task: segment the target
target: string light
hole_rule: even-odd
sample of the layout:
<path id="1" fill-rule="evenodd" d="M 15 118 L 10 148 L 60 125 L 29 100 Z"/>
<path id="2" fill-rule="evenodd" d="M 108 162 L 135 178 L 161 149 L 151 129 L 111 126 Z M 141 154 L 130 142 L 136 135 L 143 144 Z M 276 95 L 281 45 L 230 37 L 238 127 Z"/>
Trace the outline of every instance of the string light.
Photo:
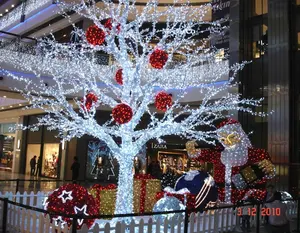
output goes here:
<path id="1" fill-rule="evenodd" d="M 43 204 L 45 209 L 49 212 L 52 219 L 57 227 L 59 223 L 63 227 L 64 225 L 71 226 L 72 222 L 71 218 L 63 217 L 59 216 L 59 214 L 65 214 L 69 215 L 78 214 L 82 214 L 87 216 L 92 215 L 97 215 L 99 212 L 99 202 L 96 201 L 91 194 L 88 193 L 87 189 L 79 185 L 75 184 L 67 184 L 52 192 L 47 199 L 44 200 Z M 80 229 L 84 223 L 89 228 L 92 226 L 95 220 L 93 219 L 78 219 L 78 224 L 77 228 Z"/>
<path id="2" fill-rule="evenodd" d="M 48 130 L 57 130 L 62 140 L 69 141 L 75 137 L 80 138 L 86 134 L 106 142 L 113 156 L 118 160 L 120 167 L 115 214 L 133 213 L 133 159 L 150 139 L 161 141 L 162 136 L 173 135 L 202 141 L 213 144 L 216 137 L 215 121 L 229 116 L 223 112 L 242 111 L 261 116 L 266 114 L 253 112 L 250 107 L 260 106 L 261 100 L 241 99 L 239 94 L 229 93 L 220 98 L 220 94 L 238 85 L 234 81 L 234 77 L 248 62 L 229 66 L 228 61 L 217 62 L 216 57 L 220 51 L 207 46 L 210 38 L 205 38 L 199 43 L 192 39 L 207 32 L 221 33 L 224 28 L 220 26 L 222 21 L 207 22 L 204 30 L 194 30 L 204 23 L 204 16 L 210 11 L 210 3 L 195 8 L 186 3 L 168 7 L 158 11 L 152 1 L 147 2 L 141 13 L 139 7 L 126 0 L 118 3 L 121 11 L 116 11 L 116 5 L 104 0 L 102 9 L 85 4 L 70 4 L 60 1 L 60 7 L 73 11 L 84 17 L 93 21 L 94 25 L 87 31 L 74 27 L 74 34 L 83 39 L 78 43 L 60 44 L 50 37 L 39 40 L 35 55 L 16 52 L 7 47 L 0 49 L 0 61 L 11 67 L 16 67 L 26 72 L 23 78 L 10 71 L 1 70 L 4 75 L 23 82 L 22 89 L 13 88 L 18 91 L 32 104 L 25 109 L 43 109 L 46 114 L 39 118 L 36 124 L 29 126 L 17 125 L 17 129 L 28 129 L 35 131 L 42 126 L 46 126 Z M 113 109 L 112 118 L 100 125 L 94 118 L 97 105 L 89 111 L 83 110 L 80 98 L 86 90 L 92 90 L 102 104 Z M 178 89 L 178 95 L 174 96 L 172 104 L 165 112 L 162 118 L 150 109 L 156 101 L 154 97 L 158 89 L 167 93 L 173 88 Z M 194 87 L 204 96 L 198 108 L 191 107 L 181 101 L 188 92 L 189 87 Z M 116 63 L 110 66 L 97 65 L 95 54 L 105 53 L 111 56 Z M 144 114 L 149 114 L 150 122 L 146 128 L 140 130 L 138 126 Z M 118 69 L 122 69 L 123 77 L 123 85 L 115 85 L 115 74 Z M 112 21 L 112 29 L 120 24 L 120 32 L 107 28 L 101 23 L 109 17 Z M 155 26 L 160 18 L 166 18 L 166 27 L 160 30 Z M 175 53 L 181 54 L 184 59 L 174 65 L 173 60 Z M 43 78 L 44 73 L 52 78 L 51 85 L 45 86 Z M 230 74 L 232 74 L 225 83 L 214 84 Z M 198 131 L 199 126 L 205 126 L 212 129 L 206 131 Z M 144 28 L 144 22 L 152 22 L 151 28 Z M 122 145 L 116 143 L 115 137 L 121 137 Z M 153 49 L 152 41 L 155 37 L 158 45 Z M 129 22 L 128 15 L 136 16 Z M 25 76 L 34 74 L 32 79 Z M 70 102 L 70 96 L 75 97 Z"/>

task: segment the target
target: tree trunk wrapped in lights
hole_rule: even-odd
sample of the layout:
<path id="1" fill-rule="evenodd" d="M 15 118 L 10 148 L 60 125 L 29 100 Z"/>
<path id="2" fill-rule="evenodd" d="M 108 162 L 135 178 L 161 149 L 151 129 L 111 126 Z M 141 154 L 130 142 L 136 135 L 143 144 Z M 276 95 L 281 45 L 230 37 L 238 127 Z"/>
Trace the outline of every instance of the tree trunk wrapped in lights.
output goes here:
<path id="1" fill-rule="evenodd" d="M 60 3 L 64 9 L 73 10 L 82 16 L 93 21 L 97 30 L 91 30 L 87 33 L 81 29 L 75 27 L 73 34 L 80 38 L 80 42 L 60 44 L 50 38 L 41 39 L 38 43 L 39 52 L 35 55 L 22 54 L 7 50 L 0 49 L 0 62 L 15 66 L 27 73 L 34 73 L 37 78 L 27 79 L 9 71 L 3 71 L 4 74 L 25 83 L 25 87 L 16 88 L 33 105 L 28 108 L 41 108 L 48 114 L 39 118 L 38 123 L 32 126 L 18 128 L 35 130 L 44 124 L 50 130 L 58 130 L 61 138 L 68 140 L 85 135 L 89 135 L 105 142 L 120 165 L 120 170 L 115 214 L 131 213 L 133 209 L 133 158 L 150 139 L 156 139 L 161 143 L 161 137 L 168 135 L 176 135 L 191 139 L 201 140 L 213 144 L 216 137 L 214 121 L 228 116 L 223 113 L 233 111 L 241 111 L 253 113 L 249 106 L 259 106 L 261 100 L 243 99 L 237 94 L 227 94 L 220 98 L 221 93 L 237 85 L 233 81 L 236 74 L 246 63 L 236 64 L 230 67 L 226 60 L 219 62 L 216 58 L 220 51 L 207 46 L 211 38 L 203 38 L 206 32 L 222 32 L 221 21 L 213 22 L 203 21 L 211 7 L 210 3 L 191 8 L 188 1 L 182 3 L 175 0 L 169 7 L 158 6 L 158 1 L 149 0 L 144 7 L 136 6 L 134 1 L 125 0 L 114 3 L 105 0 L 98 3 L 92 0 L 88 4 L 82 0 L 80 4 L 70 4 Z M 192 107 L 181 101 L 192 86 L 204 97 L 198 107 Z M 103 124 L 98 124 L 94 117 L 100 105 L 115 109 L 112 119 Z M 163 111 L 151 107 L 155 105 L 155 96 L 162 91 L 169 93 L 175 91 L 170 102 Z M 95 52 L 103 52 L 113 57 L 116 62 L 110 66 L 97 65 Z M 144 130 L 137 127 L 144 114 L 150 115 L 150 122 Z M 122 86 L 115 79 L 116 71 L 122 68 Z M 86 105 L 86 93 L 92 93 L 96 97 Z M 198 126 L 209 126 L 210 130 L 204 131 L 196 131 Z M 174 64 L 173 58 L 178 55 L 185 58 Z M 166 21 L 164 28 L 156 27 L 159 21 Z M 111 27 L 107 27 L 102 23 L 111 18 Z M 230 74 L 230 78 L 221 84 L 219 80 Z M 52 78 L 47 80 L 48 86 L 44 84 L 44 75 Z M 115 143 L 117 136 L 121 138 L 122 144 Z M 157 110 L 163 114 L 162 118 L 157 116 Z M 147 27 L 145 22 L 151 22 L 151 26 Z M 102 32 L 92 36 L 93 31 Z M 104 43 L 96 42 L 102 40 L 105 33 Z M 200 38 L 196 44 L 195 37 Z M 154 39 L 158 43 L 153 46 Z"/>

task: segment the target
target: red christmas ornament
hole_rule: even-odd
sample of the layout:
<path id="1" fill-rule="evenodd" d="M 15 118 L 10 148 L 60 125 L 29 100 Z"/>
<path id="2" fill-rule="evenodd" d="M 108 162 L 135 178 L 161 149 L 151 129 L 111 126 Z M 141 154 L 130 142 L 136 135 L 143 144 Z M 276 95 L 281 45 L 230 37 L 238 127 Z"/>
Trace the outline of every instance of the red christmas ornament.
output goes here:
<path id="1" fill-rule="evenodd" d="M 89 93 L 85 96 L 85 107 L 87 111 L 91 111 L 90 110 L 93 105 L 94 104 L 98 101 L 98 97 L 93 93 L 91 92 Z M 82 104 L 84 101 L 84 100 L 81 100 Z M 83 109 L 83 106 L 82 107 Z"/>
<path id="2" fill-rule="evenodd" d="M 168 59 L 168 53 L 164 51 L 159 49 L 155 49 L 151 55 L 150 56 L 150 62 L 151 66 L 157 69 L 162 69 L 166 63 Z"/>
<path id="3" fill-rule="evenodd" d="M 104 26 L 104 27 L 110 30 L 112 30 L 112 20 L 113 19 L 109 18 L 105 21 Z M 117 33 L 121 32 L 120 31 L 120 29 L 121 25 L 119 23 L 116 28 L 117 28 Z"/>
<path id="4" fill-rule="evenodd" d="M 105 32 L 96 25 L 93 25 L 89 27 L 86 32 L 86 38 L 88 42 L 89 43 L 93 45 L 102 45 L 105 40 Z"/>
<path id="5" fill-rule="evenodd" d="M 118 104 L 117 106 L 113 108 L 112 113 L 112 115 L 115 121 L 119 124 L 123 124 L 127 123 L 131 120 L 133 115 L 133 111 L 132 111 L 131 107 L 126 104 L 122 103 L 123 104 Z"/>
<path id="6" fill-rule="evenodd" d="M 164 111 L 168 110 L 166 109 L 172 106 L 172 96 L 169 94 L 163 91 L 161 92 L 160 92 L 156 95 L 155 99 L 155 103 L 156 109 Z"/>
<path id="7" fill-rule="evenodd" d="M 123 80 L 122 73 L 123 69 L 118 69 L 120 70 L 117 70 L 115 77 L 116 82 L 121 85 L 123 85 Z"/>
<path id="8" fill-rule="evenodd" d="M 67 224 L 68 227 L 71 227 L 72 221 L 70 218 L 58 216 L 62 213 L 72 215 L 76 214 L 81 215 L 89 216 L 98 214 L 100 206 L 98 201 L 95 200 L 92 195 L 88 193 L 87 189 L 79 185 L 75 184 L 67 184 L 54 191 L 48 198 L 45 203 L 45 209 L 51 213 L 50 215 L 55 224 L 56 225 L 63 224 L 61 225 Z M 78 223 L 77 228 L 80 229 L 84 223 L 90 228 L 93 224 L 95 220 L 93 219 L 78 219 Z"/>

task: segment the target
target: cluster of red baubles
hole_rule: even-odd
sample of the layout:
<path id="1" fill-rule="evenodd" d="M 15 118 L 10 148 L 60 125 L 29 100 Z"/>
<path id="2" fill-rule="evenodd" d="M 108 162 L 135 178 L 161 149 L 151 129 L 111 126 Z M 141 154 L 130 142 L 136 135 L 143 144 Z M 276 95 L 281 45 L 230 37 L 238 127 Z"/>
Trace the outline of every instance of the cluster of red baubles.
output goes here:
<path id="1" fill-rule="evenodd" d="M 123 124 L 127 123 L 132 119 L 133 113 L 132 108 L 126 104 L 122 103 L 120 104 L 119 104 L 113 108 L 112 113 L 113 119 L 119 124 Z"/>
<path id="2" fill-rule="evenodd" d="M 150 56 L 149 61 L 152 67 L 158 69 L 162 69 L 166 63 L 168 59 L 168 53 L 165 51 L 159 49 L 155 49 Z"/>
<path id="3" fill-rule="evenodd" d="M 155 105 L 156 109 L 163 111 L 165 111 L 172 106 L 172 95 L 167 93 L 163 91 L 159 92 L 155 97 Z"/>
<path id="4" fill-rule="evenodd" d="M 123 85 L 123 75 L 122 77 L 123 73 L 123 69 L 118 69 L 115 76 L 115 79 L 118 84 Z"/>
<path id="5" fill-rule="evenodd" d="M 91 111 L 90 110 L 94 104 L 95 105 L 97 103 L 98 99 L 97 95 L 96 95 L 92 92 L 88 92 L 90 93 L 86 94 L 85 99 L 85 103 L 84 100 L 81 100 L 82 103 L 84 103 L 85 108 L 87 111 Z M 83 109 L 83 106 L 82 107 Z"/>
<path id="6" fill-rule="evenodd" d="M 88 42 L 89 43 L 95 46 L 98 45 L 102 45 L 105 40 L 105 32 L 96 25 L 93 25 L 89 27 L 86 32 L 86 38 Z"/>
<path id="7" fill-rule="evenodd" d="M 88 42 L 89 43 L 95 46 L 96 45 L 100 45 L 104 43 L 106 34 L 105 33 L 103 30 L 96 25 L 92 25 L 87 29 L 86 34 L 86 38 Z M 103 26 L 107 29 L 112 30 L 112 19 L 110 18 L 108 19 L 106 19 L 104 24 Z M 120 24 L 118 24 L 117 27 L 117 31 L 119 34 L 120 30 Z M 109 35 L 109 32 L 108 33 Z"/>
<path id="8" fill-rule="evenodd" d="M 46 209 L 51 214 L 52 221 L 56 221 L 57 225 L 62 223 L 57 220 L 60 214 L 72 215 L 79 214 L 88 215 L 90 216 L 99 214 L 99 202 L 96 201 L 91 194 L 88 193 L 87 189 L 79 185 L 75 184 L 68 184 L 63 186 L 62 186 L 51 194 L 49 196 L 47 200 Z M 84 219 L 81 224 L 78 224 L 77 228 L 80 229 L 83 224 L 86 224 L 89 229 L 92 226 L 95 220 L 93 219 Z M 62 221 L 65 221 L 70 228 L 72 221 L 70 218 L 61 216 Z"/>

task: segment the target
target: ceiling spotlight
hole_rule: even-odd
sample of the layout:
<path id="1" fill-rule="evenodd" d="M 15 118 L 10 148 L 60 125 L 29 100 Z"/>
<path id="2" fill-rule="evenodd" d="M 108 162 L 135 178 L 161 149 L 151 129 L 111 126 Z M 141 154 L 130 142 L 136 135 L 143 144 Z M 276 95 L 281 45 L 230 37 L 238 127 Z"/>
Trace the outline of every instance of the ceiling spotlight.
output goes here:
<path id="1" fill-rule="evenodd" d="M 1 109 L 4 109 L 4 107 L 1 107 Z"/>
<path id="2" fill-rule="evenodd" d="M 63 37 L 66 37 L 68 35 L 64 34 Z"/>
<path id="3" fill-rule="evenodd" d="M 6 9 L 5 12 L 8 12 L 10 10 Z"/>
<path id="4" fill-rule="evenodd" d="M 6 96 L 2 96 L 5 98 L 6 98 Z"/>
<path id="5" fill-rule="evenodd" d="M 14 107 L 12 106 L 11 104 L 10 108 Z"/>
<path id="6" fill-rule="evenodd" d="M 22 106 L 22 104 L 19 104 L 19 106 Z"/>
<path id="7" fill-rule="evenodd" d="M 11 5 L 12 9 L 15 5 L 13 4 Z"/>
<path id="8" fill-rule="evenodd" d="M 0 16 L 3 16 L 2 12 L 1 14 L 0 12 Z"/>

